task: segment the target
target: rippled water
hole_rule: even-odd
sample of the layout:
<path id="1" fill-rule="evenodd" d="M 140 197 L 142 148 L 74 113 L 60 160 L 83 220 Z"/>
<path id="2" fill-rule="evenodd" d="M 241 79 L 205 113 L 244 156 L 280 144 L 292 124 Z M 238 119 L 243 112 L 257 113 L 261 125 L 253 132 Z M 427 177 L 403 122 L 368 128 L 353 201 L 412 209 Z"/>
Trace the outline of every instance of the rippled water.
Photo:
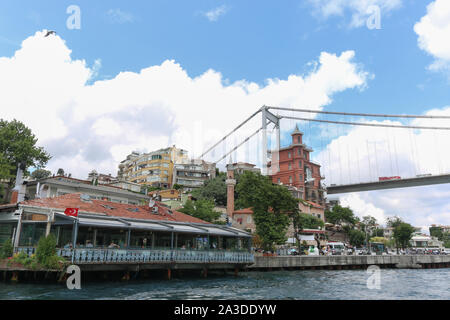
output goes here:
<path id="1" fill-rule="evenodd" d="M 10 284 L 0 283 L 0 299 L 131 299 L 136 300 L 159 299 L 250 299 L 254 300 L 265 299 L 416 299 L 450 299 L 450 269 L 406 270 L 382 269 L 380 290 L 367 288 L 367 280 L 370 276 L 365 270 L 338 270 L 254 272 L 241 273 L 238 277 L 230 276 L 213 276 L 206 279 L 194 278 L 187 278 L 167 280 L 153 280 L 121 282 L 82 283 L 82 290 L 68 290 L 64 285 L 40 284 Z"/>

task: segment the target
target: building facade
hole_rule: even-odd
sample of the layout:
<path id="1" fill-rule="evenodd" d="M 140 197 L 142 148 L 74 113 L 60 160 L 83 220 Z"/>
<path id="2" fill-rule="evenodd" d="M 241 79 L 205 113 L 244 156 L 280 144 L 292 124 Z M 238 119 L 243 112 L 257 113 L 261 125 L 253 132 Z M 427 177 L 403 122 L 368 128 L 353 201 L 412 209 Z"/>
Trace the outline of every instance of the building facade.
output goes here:
<path id="1" fill-rule="evenodd" d="M 141 154 L 137 152 L 133 152 L 124 160 L 119 164 L 118 178 L 122 180 L 128 181 L 142 185 L 153 186 L 157 187 L 168 188 L 172 186 L 173 178 L 173 169 L 175 163 L 184 163 L 188 162 L 188 152 L 185 150 L 176 148 L 175 146 L 158 150 L 153 152 Z"/>
<path id="2" fill-rule="evenodd" d="M 205 181 L 209 179 L 213 179 L 216 175 L 216 164 L 208 162 L 198 159 L 194 159 L 184 163 L 176 163 L 173 168 L 173 175 L 172 186 L 176 184 L 180 185 L 186 190 L 191 190 L 203 186 Z"/>
<path id="3" fill-rule="evenodd" d="M 235 163 L 228 163 L 226 167 L 228 172 L 232 170 L 235 176 L 238 175 L 242 174 L 246 171 L 250 171 L 256 173 L 261 173 L 261 171 L 258 167 L 257 169 L 254 164 L 246 163 L 242 162 L 239 162 Z"/>
<path id="4" fill-rule="evenodd" d="M 321 206 L 325 206 L 324 190 L 321 183 L 322 177 L 320 173 L 320 165 L 311 161 L 310 154 L 314 151 L 303 143 L 303 134 L 296 125 L 295 130 L 291 133 L 292 139 L 291 146 L 280 148 L 279 153 L 279 172 L 272 163 L 268 163 L 271 174 L 272 182 L 277 184 L 281 184 L 294 187 L 298 190 L 303 200 L 310 201 L 315 203 Z"/>
<path id="5" fill-rule="evenodd" d="M 25 185 L 25 193 L 24 200 L 30 200 L 37 199 L 52 198 L 71 193 L 81 192 L 88 195 L 93 199 L 104 200 L 119 203 L 138 205 L 142 203 L 148 203 L 150 197 L 146 195 L 126 190 L 117 186 L 105 185 L 93 185 L 91 181 L 71 178 L 61 176 L 57 176 L 28 182 Z"/>
<path id="6" fill-rule="evenodd" d="M 74 263 L 92 263 L 98 265 L 108 263 L 116 264 L 133 263 L 146 263 L 161 264 L 164 268 L 177 263 L 184 264 L 193 262 L 197 265 L 203 264 L 240 263 L 244 264 L 253 262 L 253 256 L 250 252 L 251 244 L 251 235 L 240 230 L 222 225 L 215 225 L 171 209 L 157 202 L 145 205 L 134 205 L 114 203 L 109 201 L 93 199 L 86 194 L 74 193 L 51 198 L 29 200 L 13 204 L 0 206 L 0 239 L 12 240 L 15 252 L 34 253 L 40 238 L 53 233 L 57 242 L 57 254 L 63 257 L 71 258 Z M 67 214 L 67 208 L 77 208 L 76 216 Z"/>

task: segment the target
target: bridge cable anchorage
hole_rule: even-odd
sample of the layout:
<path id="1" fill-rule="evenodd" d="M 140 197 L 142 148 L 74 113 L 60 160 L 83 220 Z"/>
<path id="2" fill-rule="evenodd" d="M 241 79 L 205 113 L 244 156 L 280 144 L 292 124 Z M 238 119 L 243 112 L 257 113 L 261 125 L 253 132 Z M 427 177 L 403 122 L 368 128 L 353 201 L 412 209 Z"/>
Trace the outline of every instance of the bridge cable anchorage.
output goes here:
<path id="1" fill-rule="evenodd" d="M 355 113 L 340 112 L 322 111 L 317 110 L 303 109 L 288 108 L 267 106 L 268 109 L 282 110 L 289 111 L 297 112 L 312 113 L 328 114 L 337 115 L 352 116 L 373 117 L 396 118 L 431 119 L 450 119 L 450 116 L 425 115 L 400 115 L 378 114 Z"/>
<path id="2" fill-rule="evenodd" d="M 200 158 L 202 158 L 218 145 L 222 142 L 226 140 L 228 137 L 239 129 L 250 120 L 260 112 L 261 112 L 261 109 L 260 109 L 254 113 L 244 121 L 235 128 L 229 133 L 222 138 L 221 140 L 216 143 L 206 151 L 205 152 L 201 154 Z"/>
<path id="3" fill-rule="evenodd" d="M 230 154 L 234 152 L 236 150 L 242 145 L 252 138 L 254 136 L 260 132 L 263 128 L 261 127 L 252 134 L 245 139 L 240 143 L 237 145 L 230 151 L 224 155 L 218 160 L 213 163 L 218 163 L 224 159 Z"/>
<path id="4" fill-rule="evenodd" d="M 299 117 L 294 117 L 294 119 L 307 121 L 318 122 L 325 122 L 337 124 L 342 124 L 360 126 L 381 127 L 386 127 L 402 129 L 416 129 L 437 130 L 450 130 L 450 127 L 438 127 L 416 126 L 406 126 L 408 125 L 401 126 L 393 125 L 381 124 L 365 123 L 355 122 L 337 121 L 323 120 L 315 119 L 311 119 Z M 289 119 L 292 117 L 282 115 L 279 117 Z"/>

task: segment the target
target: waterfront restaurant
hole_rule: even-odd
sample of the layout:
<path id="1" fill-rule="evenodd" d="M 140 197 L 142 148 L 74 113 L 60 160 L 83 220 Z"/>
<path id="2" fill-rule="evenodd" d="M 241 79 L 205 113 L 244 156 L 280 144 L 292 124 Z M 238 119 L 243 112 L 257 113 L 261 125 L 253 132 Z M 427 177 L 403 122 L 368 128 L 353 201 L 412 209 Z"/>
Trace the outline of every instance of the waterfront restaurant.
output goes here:
<path id="1" fill-rule="evenodd" d="M 40 238 L 51 233 L 55 235 L 59 254 L 66 256 L 76 262 L 103 262 L 108 263 L 113 261 L 128 262 L 181 261 L 236 263 L 248 264 L 253 262 L 251 251 L 251 235 L 241 230 L 223 225 L 215 225 L 169 208 L 158 202 L 150 201 L 150 205 L 136 205 L 99 200 L 82 193 L 74 193 L 55 197 L 24 201 L 19 203 L 0 206 L 0 244 L 7 239 L 13 239 L 15 251 L 34 252 Z M 75 217 L 67 214 L 67 208 L 77 208 L 79 214 Z"/>

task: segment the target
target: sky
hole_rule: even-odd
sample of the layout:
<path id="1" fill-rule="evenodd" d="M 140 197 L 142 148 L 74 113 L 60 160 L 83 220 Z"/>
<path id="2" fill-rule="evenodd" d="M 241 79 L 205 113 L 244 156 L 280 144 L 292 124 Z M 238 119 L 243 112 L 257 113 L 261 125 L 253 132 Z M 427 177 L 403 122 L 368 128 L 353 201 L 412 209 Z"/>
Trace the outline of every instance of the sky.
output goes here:
<path id="1" fill-rule="evenodd" d="M 32 1 L 21 0 L 0 2 L 0 117 L 9 120 L 16 118 L 31 128 L 43 146 L 53 157 L 46 167 L 55 173 L 59 167 L 79 178 L 86 178 L 90 170 L 116 175 L 119 163 L 133 150 L 145 152 L 173 145 L 187 149 L 192 157 L 197 157 L 207 148 L 263 105 L 343 112 L 450 115 L 450 2 L 446 0 L 289 0 L 281 2 L 263 0 L 215 1 L 210 0 L 182 1 Z M 413 176 L 419 174 L 450 172 L 449 133 L 423 130 L 376 129 L 298 122 L 306 143 L 314 148 L 313 159 L 321 164 L 325 185 L 373 180 L 381 176 Z M 417 226 L 425 227 L 433 223 L 450 224 L 450 185 L 441 185 L 340 195 L 341 203 L 349 206 L 360 216 L 371 214 L 382 223 L 386 217 L 396 215 Z M 252 121 L 204 159 L 213 161 L 261 126 L 259 118 Z M 260 146 L 255 136 L 232 156 L 233 160 L 259 162 Z M 449 120 L 388 120 L 354 117 L 352 121 L 449 126 Z M 295 120 L 282 120 L 282 145 L 287 145 Z M 302 113 L 302 116 L 333 120 L 345 120 L 340 116 L 328 117 Z M 56 30 L 56 35 L 45 36 L 47 30 Z"/>

